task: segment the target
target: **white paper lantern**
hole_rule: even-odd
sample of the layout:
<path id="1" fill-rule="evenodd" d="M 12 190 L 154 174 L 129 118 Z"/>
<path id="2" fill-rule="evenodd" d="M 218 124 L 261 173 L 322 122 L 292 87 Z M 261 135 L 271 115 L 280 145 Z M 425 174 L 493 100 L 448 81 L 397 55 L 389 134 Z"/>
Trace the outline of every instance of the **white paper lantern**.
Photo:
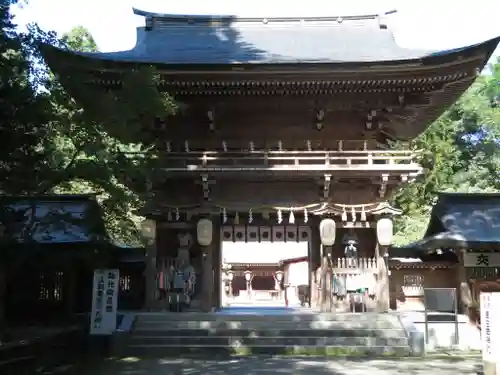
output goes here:
<path id="1" fill-rule="evenodd" d="M 393 223 L 391 219 L 387 218 L 382 218 L 377 221 L 377 228 L 376 226 L 377 233 L 377 238 L 380 245 L 384 246 L 388 246 L 392 245 L 393 237 Z"/>
<path id="2" fill-rule="evenodd" d="M 202 246 L 206 246 L 210 245 L 212 241 L 213 231 L 213 225 L 211 220 L 207 219 L 200 219 L 197 224 L 197 237 L 198 243 Z"/>
<path id="3" fill-rule="evenodd" d="M 334 220 L 332 219 L 323 219 L 320 223 L 319 229 L 321 241 L 324 246 L 331 246 L 335 243 L 336 231 L 336 225 Z"/>
<path id="4" fill-rule="evenodd" d="M 141 232 L 143 236 L 150 244 L 154 242 L 156 238 L 156 220 L 146 219 L 141 222 Z"/>

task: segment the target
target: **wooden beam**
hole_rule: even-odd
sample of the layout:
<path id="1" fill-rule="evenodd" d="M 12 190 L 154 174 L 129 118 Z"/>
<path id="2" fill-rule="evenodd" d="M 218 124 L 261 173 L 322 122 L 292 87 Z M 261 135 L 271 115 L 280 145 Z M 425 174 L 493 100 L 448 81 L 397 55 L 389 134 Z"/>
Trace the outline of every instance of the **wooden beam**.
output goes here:
<path id="1" fill-rule="evenodd" d="M 319 194 L 322 189 L 315 180 L 306 178 L 302 179 L 261 180 L 233 179 L 218 180 L 217 184 L 212 185 L 210 195 L 211 203 L 228 209 L 245 211 L 251 208 L 257 213 L 260 208 L 281 207 L 298 207 L 321 203 L 325 199 Z M 203 195 L 200 190 L 191 179 L 178 179 L 174 182 L 169 182 L 155 187 L 155 200 L 161 205 L 168 207 L 189 207 L 204 203 Z M 342 183 L 337 181 L 331 186 L 327 202 L 342 204 L 363 204 L 383 201 L 378 194 L 376 185 L 367 180 L 366 176 L 357 182 Z M 387 194 L 391 193 L 399 184 L 397 180 L 387 186 Z"/>

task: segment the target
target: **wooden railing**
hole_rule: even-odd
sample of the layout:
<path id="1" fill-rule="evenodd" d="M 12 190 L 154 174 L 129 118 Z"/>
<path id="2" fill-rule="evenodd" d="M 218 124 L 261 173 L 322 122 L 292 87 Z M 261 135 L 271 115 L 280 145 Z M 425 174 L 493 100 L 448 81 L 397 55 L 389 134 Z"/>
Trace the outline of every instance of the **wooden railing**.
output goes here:
<path id="1" fill-rule="evenodd" d="M 311 171 L 348 170 L 360 168 L 379 171 L 389 170 L 406 172 L 410 174 L 418 174 L 422 168 L 414 162 L 415 154 L 409 151 L 274 151 L 230 152 L 204 151 L 206 152 L 172 152 L 165 155 L 162 163 L 164 171 L 175 172 L 212 172 L 235 171 L 287 171 L 291 170 L 302 171 Z"/>

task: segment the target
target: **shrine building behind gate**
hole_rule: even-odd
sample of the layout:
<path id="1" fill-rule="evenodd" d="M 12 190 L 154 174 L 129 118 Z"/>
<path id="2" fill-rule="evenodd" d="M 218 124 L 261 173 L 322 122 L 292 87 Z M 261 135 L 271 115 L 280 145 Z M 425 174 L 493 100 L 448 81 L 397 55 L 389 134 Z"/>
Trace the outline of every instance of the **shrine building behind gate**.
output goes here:
<path id="1" fill-rule="evenodd" d="M 44 46 L 42 55 L 70 93 L 87 108 L 100 109 L 99 93 L 111 92 L 119 99 L 124 76 L 136 68 L 154 66 L 161 77 L 158 88 L 172 95 L 184 110 L 144 125 L 142 140 L 154 137 L 161 156 L 162 181 L 152 187 L 152 196 L 144 213 L 154 224 L 155 235 L 148 249 L 146 308 L 157 309 L 155 273 L 174 265 L 181 251 L 189 253 L 189 261 L 197 275 L 191 302 L 206 311 L 222 305 L 227 291 L 227 269 L 222 269 L 221 247 L 224 242 L 267 243 L 306 243 L 309 268 L 307 279 L 311 306 L 340 311 L 349 309 L 348 296 L 353 288 L 367 290 L 370 308 L 382 311 L 389 310 L 389 268 L 393 264 L 387 251 L 392 239 L 391 218 L 400 212 L 386 203 L 392 192 L 403 184 L 412 182 L 422 171 L 414 149 L 390 148 L 395 141 L 408 142 L 415 138 L 467 89 L 497 46 L 498 39 L 454 50 L 435 52 L 406 49 L 397 45 L 388 26 L 389 14 L 356 16 L 330 15 L 311 18 L 242 18 L 226 16 L 160 14 L 134 9 L 135 14 L 144 17 L 145 25 L 137 29 L 137 45 L 130 51 L 103 53 L 80 53 Z M 409 279 L 404 261 L 398 261 L 391 275 L 391 286 Z M 82 97 L 74 79 L 77 75 L 96 93 L 93 102 Z M 251 266 L 234 264 L 241 272 L 252 271 Z M 424 262 L 419 267 L 436 268 Z M 284 271 L 279 262 L 275 271 Z"/>

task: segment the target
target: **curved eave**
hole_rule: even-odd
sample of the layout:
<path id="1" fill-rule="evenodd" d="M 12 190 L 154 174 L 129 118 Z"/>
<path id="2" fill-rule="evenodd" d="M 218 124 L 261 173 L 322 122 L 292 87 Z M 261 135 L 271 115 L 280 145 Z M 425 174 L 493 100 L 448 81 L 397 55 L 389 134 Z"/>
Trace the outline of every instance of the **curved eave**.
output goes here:
<path id="1" fill-rule="evenodd" d="M 395 254 L 399 251 L 403 251 L 407 250 L 415 254 L 419 253 L 425 255 L 434 254 L 437 250 L 448 249 L 459 251 L 460 249 L 483 250 L 487 249 L 490 250 L 500 250 L 500 242 L 494 241 L 480 241 L 473 239 L 469 239 L 461 234 L 448 232 L 444 232 L 428 237 L 427 237 L 407 245 L 403 248 L 394 248 Z"/>
<path id="2" fill-rule="evenodd" d="M 475 57 L 480 61 L 477 65 L 478 69 L 482 68 L 489 59 L 500 41 L 500 36 L 471 46 L 440 52 L 426 53 L 421 57 L 410 59 L 374 61 L 311 61 L 275 62 L 271 61 L 263 63 L 256 62 L 246 63 L 206 64 L 200 63 L 167 63 L 150 59 L 133 59 L 130 51 L 107 53 L 83 53 L 61 49 L 47 44 L 41 44 L 42 53 L 50 67 L 60 67 L 64 65 L 78 66 L 100 70 L 120 70 L 147 64 L 154 66 L 159 70 L 171 72 L 212 72 L 234 70 L 241 72 L 253 71 L 289 73 L 295 71 L 302 74 L 324 72 L 350 72 L 355 71 L 368 73 L 401 71 L 417 69 L 431 70 L 442 65 L 454 65 L 459 66 L 469 59 Z"/>
<path id="3" fill-rule="evenodd" d="M 280 80 L 279 75 L 283 74 L 284 80 L 309 80 L 309 74 L 315 80 L 334 80 L 351 83 L 354 75 L 361 86 L 363 82 L 375 80 L 387 81 L 421 77 L 457 76 L 463 78 L 453 79 L 440 90 L 430 93 L 430 104 L 415 109 L 414 114 L 390 124 L 387 131 L 389 137 L 400 140 L 411 140 L 420 134 L 466 91 L 476 78 L 476 70 L 482 69 L 491 56 L 498 44 L 500 36 L 478 44 L 458 49 L 429 54 L 417 59 L 363 62 L 341 62 L 335 61 L 327 62 L 287 63 L 203 64 L 166 64 L 161 62 L 119 59 L 120 52 L 111 54 L 93 53 L 80 53 L 64 50 L 48 45 L 41 45 L 41 51 L 46 61 L 52 70 L 61 77 L 61 82 L 65 85 L 71 85 L 74 70 L 103 73 L 104 81 L 106 72 L 121 72 L 145 66 L 154 66 L 158 71 L 169 75 L 171 79 L 187 82 L 205 81 L 209 76 L 212 81 L 251 80 Z"/>

